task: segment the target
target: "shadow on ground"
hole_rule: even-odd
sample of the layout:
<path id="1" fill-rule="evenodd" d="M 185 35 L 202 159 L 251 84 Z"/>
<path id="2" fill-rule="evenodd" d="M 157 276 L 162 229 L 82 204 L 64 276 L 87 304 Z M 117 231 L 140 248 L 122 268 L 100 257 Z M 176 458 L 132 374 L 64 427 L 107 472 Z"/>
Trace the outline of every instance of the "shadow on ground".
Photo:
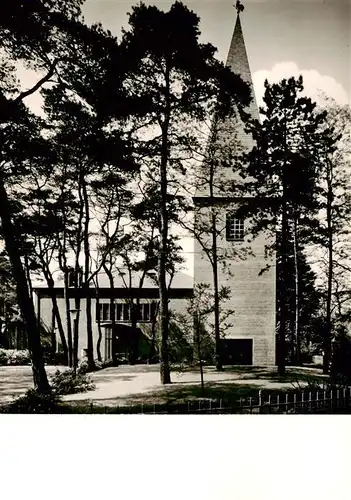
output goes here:
<path id="1" fill-rule="evenodd" d="M 88 405 L 93 413 L 95 407 L 97 412 L 103 408 L 120 407 L 130 406 L 137 407 L 147 407 L 151 405 L 173 405 L 186 403 L 198 402 L 202 400 L 210 400 L 220 402 L 225 405 L 243 402 L 248 402 L 250 398 L 257 400 L 259 395 L 260 390 L 263 398 L 271 395 L 282 394 L 283 391 L 278 389 L 269 390 L 257 384 L 251 386 L 248 384 L 207 382 L 203 392 L 200 385 L 192 383 L 173 384 L 145 393 L 135 394 L 124 397 L 107 398 L 90 400 L 88 393 L 85 400 L 75 401 L 69 401 L 71 407 L 79 412 L 79 408 L 86 409 Z"/>
<path id="2" fill-rule="evenodd" d="M 271 367 L 267 368 L 263 367 L 253 367 L 240 366 L 236 367 L 225 367 L 224 372 L 240 375 L 240 380 L 264 380 L 270 382 L 293 383 L 300 384 L 298 383 L 319 382 L 328 379 L 328 376 L 323 374 L 321 370 L 315 368 L 297 367 L 286 367 L 286 374 L 283 376 L 279 375 L 276 367 Z"/>

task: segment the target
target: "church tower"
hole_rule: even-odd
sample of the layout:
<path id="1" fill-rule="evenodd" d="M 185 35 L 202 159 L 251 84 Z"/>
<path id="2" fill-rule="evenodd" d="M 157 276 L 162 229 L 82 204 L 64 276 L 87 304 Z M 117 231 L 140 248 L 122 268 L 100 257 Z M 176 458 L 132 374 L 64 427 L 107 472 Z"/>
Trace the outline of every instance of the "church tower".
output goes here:
<path id="1" fill-rule="evenodd" d="M 270 242 L 267 235 L 263 233 L 252 239 L 250 232 L 250 220 L 237 219 L 234 209 L 238 207 L 238 200 L 229 187 L 240 178 L 233 168 L 215 165 L 213 175 L 215 182 L 210 186 L 203 182 L 199 184 L 194 197 L 195 211 L 195 232 L 202 237 L 195 239 L 194 283 L 208 283 L 213 291 L 214 285 L 214 271 L 211 255 L 205 249 L 215 246 L 218 262 L 216 273 L 218 277 L 218 287 L 225 286 L 230 288 L 230 298 L 221 307 L 235 312 L 227 319 L 228 326 L 221 341 L 221 352 L 223 364 L 233 364 L 267 366 L 275 364 L 276 282 L 275 262 L 265 257 L 265 245 Z M 259 115 L 254 93 L 251 74 L 241 25 L 239 4 L 236 22 L 227 59 L 227 65 L 249 85 L 253 99 L 246 111 L 258 119 Z M 220 124 L 214 149 L 215 155 L 225 155 L 228 147 L 236 147 L 240 152 L 251 148 L 253 144 L 251 136 L 245 133 L 243 125 L 239 118 L 232 118 L 230 123 Z M 209 220 L 213 220 L 213 213 L 216 218 L 216 231 L 203 230 Z M 214 144 L 213 136 L 209 141 L 209 151 Z"/>

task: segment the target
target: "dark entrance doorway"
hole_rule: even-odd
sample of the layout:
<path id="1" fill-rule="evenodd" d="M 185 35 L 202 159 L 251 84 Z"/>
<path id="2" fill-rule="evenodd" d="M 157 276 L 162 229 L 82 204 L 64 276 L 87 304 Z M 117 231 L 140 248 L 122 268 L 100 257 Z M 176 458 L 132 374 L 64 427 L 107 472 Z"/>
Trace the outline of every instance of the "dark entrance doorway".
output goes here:
<path id="1" fill-rule="evenodd" d="M 221 339 L 222 355 L 223 365 L 253 365 L 253 343 L 252 339 Z"/>
<path id="2" fill-rule="evenodd" d="M 123 324 L 116 324 L 114 328 L 113 337 L 113 356 L 116 358 L 123 358 L 127 359 L 129 363 L 133 364 L 137 362 L 145 362 L 148 358 L 150 347 L 150 340 L 145 336 L 140 328 L 134 328 L 129 325 Z"/>

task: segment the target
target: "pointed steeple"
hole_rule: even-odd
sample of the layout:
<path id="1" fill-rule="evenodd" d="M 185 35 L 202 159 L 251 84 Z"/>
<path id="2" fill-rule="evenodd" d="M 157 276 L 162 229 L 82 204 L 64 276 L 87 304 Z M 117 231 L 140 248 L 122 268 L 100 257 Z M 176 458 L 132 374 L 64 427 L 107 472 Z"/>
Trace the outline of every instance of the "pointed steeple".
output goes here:
<path id="1" fill-rule="evenodd" d="M 240 19 L 240 13 L 243 9 L 242 4 L 238 1 L 236 5 L 238 13 L 227 59 L 226 66 L 230 68 L 233 72 L 241 77 L 249 86 L 252 100 L 249 106 L 244 110 L 251 115 L 255 119 L 259 119 L 258 107 L 257 107 L 249 64 Z M 251 149 L 253 145 L 253 141 L 252 136 L 245 131 L 245 126 L 238 113 L 235 116 L 216 123 L 216 140 L 211 135 L 208 142 L 216 147 L 219 155 L 221 150 L 228 151 L 229 148 L 235 149 L 239 152 Z M 232 168 L 221 168 L 214 176 L 214 187 L 212 196 L 216 196 L 223 197 L 224 190 L 223 187 L 227 180 L 229 187 L 237 181 L 242 182 L 239 172 L 234 172 Z M 198 200 L 209 196 L 210 190 L 207 179 L 203 184 L 199 184 L 196 189 L 195 198 L 193 198 Z M 222 187 L 218 188 L 219 184 Z"/>
<path id="2" fill-rule="evenodd" d="M 247 55 L 240 19 L 240 13 L 238 13 L 235 26 L 230 46 L 226 64 L 235 74 L 239 74 L 244 81 L 249 85 L 251 92 L 251 96 L 253 100 L 250 105 L 249 109 L 253 117 L 258 119 L 259 115 L 253 87 L 251 72 Z"/>

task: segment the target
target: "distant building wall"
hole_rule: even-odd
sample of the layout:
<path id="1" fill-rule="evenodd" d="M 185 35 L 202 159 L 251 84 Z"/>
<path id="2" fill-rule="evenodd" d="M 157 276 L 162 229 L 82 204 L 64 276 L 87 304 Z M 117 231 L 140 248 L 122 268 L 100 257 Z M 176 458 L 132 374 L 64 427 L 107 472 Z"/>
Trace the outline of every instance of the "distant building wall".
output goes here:
<path id="1" fill-rule="evenodd" d="M 79 333 L 78 356 L 81 360 L 82 350 L 87 348 L 87 333 L 86 308 L 86 299 L 81 299 L 80 305 L 79 324 Z M 52 301 L 50 297 L 42 297 L 40 300 L 41 304 L 40 311 L 41 321 L 49 328 L 51 328 L 52 314 Z M 94 357 L 97 358 L 97 352 L 96 348 L 99 336 L 98 324 L 96 320 L 96 299 L 92 299 L 92 324 L 94 353 Z M 187 300 L 185 299 L 171 299 L 169 304 L 171 309 L 175 312 L 185 312 Z M 58 298 L 57 300 L 61 318 L 63 324 L 66 337 L 67 339 L 66 316 L 65 304 L 63 298 Z M 102 338 L 100 351 L 103 359 L 105 358 L 105 328 L 102 326 Z M 100 299 L 100 304 L 109 304 L 109 299 Z M 71 298 L 71 309 L 75 309 L 75 301 Z M 60 340 L 57 328 L 56 331 L 57 343 L 59 344 Z M 143 323 L 137 325 L 142 327 Z M 73 329 L 73 321 L 71 321 L 72 327 Z M 146 302 L 148 300 L 142 299 Z"/>

